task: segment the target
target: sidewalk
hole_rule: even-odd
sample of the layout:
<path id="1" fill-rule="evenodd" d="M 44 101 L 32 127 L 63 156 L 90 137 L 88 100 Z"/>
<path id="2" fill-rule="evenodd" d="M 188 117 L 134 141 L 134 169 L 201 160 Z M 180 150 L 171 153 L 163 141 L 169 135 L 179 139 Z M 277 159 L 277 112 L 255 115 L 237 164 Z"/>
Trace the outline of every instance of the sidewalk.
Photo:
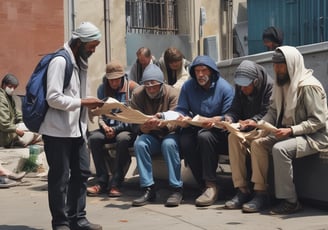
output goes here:
<path id="1" fill-rule="evenodd" d="M 222 194 L 214 205 L 204 208 L 198 208 L 194 206 L 194 199 L 199 195 L 199 191 L 193 186 L 186 185 L 184 201 L 179 207 L 173 208 L 168 208 L 163 205 L 169 194 L 168 186 L 166 180 L 157 180 L 158 192 L 158 198 L 156 202 L 142 207 L 131 207 L 131 201 L 142 194 L 139 188 L 138 180 L 138 176 L 129 176 L 124 184 L 123 191 L 124 196 L 117 198 L 110 198 L 105 195 L 98 197 L 87 197 L 87 215 L 90 221 L 101 224 L 104 230 L 117 229 L 167 230 L 176 229 L 182 230 L 186 229 L 191 230 L 197 229 L 256 230 L 274 230 L 278 229 L 287 230 L 328 230 L 328 214 L 327 210 L 321 210 L 307 203 L 304 204 L 304 211 L 290 216 L 271 216 L 266 214 L 266 212 L 253 214 L 244 214 L 239 210 L 223 210 L 224 202 L 228 198 L 226 193 L 224 198 Z M 47 182 L 31 173 L 24 179 L 32 182 L 32 186 L 19 186 L 8 189 L 0 189 L 1 199 L 1 205 L 0 230 L 32 230 L 51 229 L 50 226 L 51 219 L 48 207 L 47 194 Z M 0 161 L 9 162 L 8 166 L 12 166 L 14 160 L 25 154 L 26 150 L 22 149 L 8 152 L 0 148 Z"/>

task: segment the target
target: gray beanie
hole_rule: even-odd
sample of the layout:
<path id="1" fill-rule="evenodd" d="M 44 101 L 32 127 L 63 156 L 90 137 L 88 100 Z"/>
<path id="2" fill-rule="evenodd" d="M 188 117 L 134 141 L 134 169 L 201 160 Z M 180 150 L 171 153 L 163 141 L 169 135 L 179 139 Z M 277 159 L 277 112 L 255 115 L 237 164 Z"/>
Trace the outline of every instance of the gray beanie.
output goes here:
<path id="1" fill-rule="evenodd" d="M 160 83 L 164 83 L 164 77 L 163 73 L 159 67 L 157 65 L 153 64 L 149 64 L 145 69 L 143 73 L 141 83 L 143 83 L 147 81 L 154 80 Z"/>
<path id="2" fill-rule="evenodd" d="M 247 60 L 245 60 L 241 62 L 241 63 L 237 68 L 235 74 L 235 80 L 234 78 L 235 84 L 236 84 L 240 86 L 247 86 L 251 84 L 254 80 L 258 78 L 258 74 L 257 70 L 256 65 L 254 62 Z"/>
<path id="3" fill-rule="evenodd" d="M 19 82 L 17 78 L 12 74 L 8 73 L 10 74 L 6 74 L 2 80 L 1 85 L 2 88 L 4 84 L 8 85 L 9 84 L 14 86 L 18 86 Z"/>

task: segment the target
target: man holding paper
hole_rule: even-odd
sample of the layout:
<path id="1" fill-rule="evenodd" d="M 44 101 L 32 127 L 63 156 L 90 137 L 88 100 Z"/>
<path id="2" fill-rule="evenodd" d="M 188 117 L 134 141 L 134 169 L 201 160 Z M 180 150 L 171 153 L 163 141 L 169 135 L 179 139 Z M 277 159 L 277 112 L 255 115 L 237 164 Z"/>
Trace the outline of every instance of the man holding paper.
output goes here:
<path id="1" fill-rule="evenodd" d="M 216 171 L 218 164 L 218 158 L 219 154 L 224 154 L 228 153 L 227 140 L 228 131 L 222 129 L 214 128 L 215 123 L 221 120 L 223 115 L 227 112 L 231 105 L 234 95 L 233 87 L 221 76 L 217 67 L 213 59 L 208 56 L 198 56 L 193 61 L 190 67 L 190 74 L 191 78 L 186 81 L 182 86 L 176 111 L 183 115 L 179 119 L 185 122 L 181 131 L 180 138 L 181 149 L 186 162 L 192 171 L 193 175 L 203 192 L 195 201 L 195 206 L 209 206 L 216 202 L 218 195 L 218 190 L 216 182 Z M 188 122 L 197 116 L 198 114 L 201 122 L 201 127 L 195 126 L 191 126 Z"/>
<path id="2" fill-rule="evenodd" d="M 178 99 L 179 91 L 171 86 L 164 83 L 164 75 L 160 68 L 153 64 L 149 64 L 144 71 L 141 83 L 142 85 L 134 90 L 132 96 L 131 107 L 151 117 L 142 124 L 134 125 L 135 130 L 139 135 L 134 144 L 134 148 L 136 157 L 138 170 L 140 177 L 140 186 L 145 191 L 143 195 L 132 202 L 132 206 L 142 206 L 156 199 L 156 190 L 152 170 L 152 156 L 162 154 L 168 168 L 169 184 L 171 189 L 171 193 L 164 206 L 173 207 L 177 206 L 181 203 L 183 196 L 183 183 L 181 177 L 181 165 L 178 141 L 178 136 L 176 133 L 176 126 L 169 124 L 161 124 L 163 112 L 175 109 Z"/>
<path id="3" fill-rule="evenodd" d="M 328 153 L 328 122 L 327 97 L 324 89 L 322 85 L 313 75 L 313 70 L 305 68 L 303 56 L 295 47 L 287 46 L 281 46 L 274 51 L 272 59 L 273 66 L 276 76 L 276 80 L 273 89 L 273 101 L 270 105 L 269 109 L 263 120 L 276 126 L 278 129 L 270 135 L 267 135 L 253 141 L 251 147 L 252 164 L 256 165 L 262 174 L 257 178 L 253 178 L 253 182 L 257 184 L 261 183 L 262 189 L 266 189 L 266 185 L 267 181 L 262 179 L 268 170 L 269 155 L 271 152 L 273 159 L 275 187 L 275 196 L 282 201 L 270 211 L 270 214 L 289 214 L 297 212 L 301 210 L 293 180 L 293 159 L 302 157 L 318 153 Z M 257 210 L 259 202 L 255 201 L 248 208 L 252 210 Z"/>
<path id="4" fill-rule="evenodd" d="M 243 132 L 252 130 L 257 121 L 261 120 L 266 113 L 268 109 L 272 92 L 272 88 L 273 82 L 264 67 L 259 65 L 254 62 L 247 60 L 245 60 L 240 63 L 235 72 L 235 96 L 231 107 L 225 116 L 225 121 L 231 123 L 239 122 L 240 126 L 239 130 Z M 234 187 L 238 189 L 237 194 L 230 200 L 225 203 L 225 208 L 230 209 L 241 209 L 243 204 L 251 200 L 252 194 L 248 186 L 249 182 L 247 178 L 246 158 L 249 153 L 247 151 L 250 146 L 251 140 L 246 138 L 242 139 L 234 133 L 230 133 L 228 138 L 229 150 L 229 157 Z M 253 174 L 257 173 L 256 168 L 252 169 Z"/>

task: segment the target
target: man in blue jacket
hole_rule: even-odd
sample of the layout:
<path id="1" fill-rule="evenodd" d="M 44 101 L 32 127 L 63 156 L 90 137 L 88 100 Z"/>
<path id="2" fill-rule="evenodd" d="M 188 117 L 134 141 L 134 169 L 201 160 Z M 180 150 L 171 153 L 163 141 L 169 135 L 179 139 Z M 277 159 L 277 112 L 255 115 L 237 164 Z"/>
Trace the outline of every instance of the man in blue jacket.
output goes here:
<path id="1" fill-rule="evenodd" d="M 227 138 L 228 132 L 222 129 L 213 128 L 214 123 L 221 120 L 223 115 L 227 112 L 231 105 L 234 95 L 234 89 L 226 80 L 222 78 L 214 61 L 209 56 L 198 56 L 193 61 L 190 67 L 190 74 L 191 78 L 184 83 L 181 90 L 176 111 L 183 115 L 182 120 L 190 120 L 197 115 L 203 116 L 202 127 L 188 126 L 186 122 L 181 130 L 180 137 L 181 150 L 185 160 L 192 172 L 196 180 L 203 190 L 203 194 L 197 198 L 195 202 L 196 206 L 207 206 L 211 205 L 216 201 L 218 194 L 218 189 L 216 183 L 216 171 L 218 164 L 218 154 L 228 154 Z"/>

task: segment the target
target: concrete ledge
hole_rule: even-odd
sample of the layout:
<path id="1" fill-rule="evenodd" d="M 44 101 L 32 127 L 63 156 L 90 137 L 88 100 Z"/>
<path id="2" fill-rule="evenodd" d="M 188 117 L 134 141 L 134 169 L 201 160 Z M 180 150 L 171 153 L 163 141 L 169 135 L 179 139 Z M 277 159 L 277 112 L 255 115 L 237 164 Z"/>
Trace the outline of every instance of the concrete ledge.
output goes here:
<path id="1" fill-rule="evenodd" d="M 13 171 L 16 171 L 19 161 L 23 158 L 28 158 L 29 156 L 29 148 L 4 148 L 0 147 L 0 161 L 1 163 L 4 167 Z"/>

